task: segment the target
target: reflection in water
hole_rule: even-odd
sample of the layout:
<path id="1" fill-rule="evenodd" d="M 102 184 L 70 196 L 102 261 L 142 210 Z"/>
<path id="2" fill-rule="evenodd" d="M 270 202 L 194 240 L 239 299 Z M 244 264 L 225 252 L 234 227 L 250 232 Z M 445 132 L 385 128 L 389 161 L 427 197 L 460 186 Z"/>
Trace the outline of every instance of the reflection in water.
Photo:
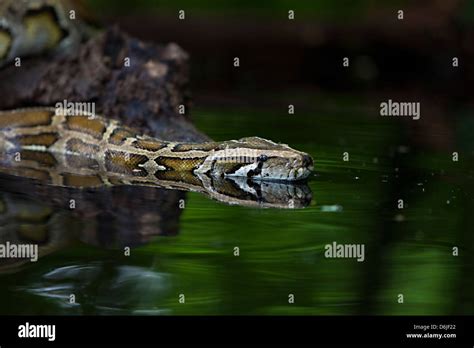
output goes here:
<path id="1" fill-rule="evenodd" d="M 62 187 L 53 187 L 41 185 L 33 181 L 21 178 L 1 176 L 0 181 L 2 215 L 1 240 L 38 242 L 45 251 L 67 240 L 78 239 L 86 243 L 106 248 L 122 248 L 126 246 L 132 247 L 148 242 L 156 235 L 177 235 L 179 227 L 179 220 L 182 210 L 179 206 L 184 204 L 185 193 L 181 191 L 167 190 L 156 188 L 120 186 L 107 189 L 81 190 Z"/>
<path id="2" fill-rule="evenodd" d="M 82 189 L 42 185 L 36 181 L 19 177 L 0 175 L 0 218 L 2 222 L 0 229 L 0 241 L 15 243 L 39 243 L 41 256 L 72 239 L 77 239 L 92 245 L 108 248 L 116 248 L 131 247 L 148 242 L 154 237 L 160 235 L 177 235 L 179 228 L 179 218 L 185 206 L 185 191 L 139 186 L 118 186 L 107 188 Z M 311 192 L 306 185 L 292 185 L 281 183 L 253 183 L 247 180 L 229 179 L 214 180 L 208 187 L 207 194 L 218 200 L 232 204 L 257 207 L 300 208 L 309 204 L 311 200 Z"/>
<path id="3" fill-rule="evenodd" d="M 158 236 L 176 236 L 179 231 L 179 220 L 185 206 L 186 191 L 143 186 L 128 186 L 98 187 L 86 189 L 45 185 L 37 180 L 27 178 L 0 174 L 0 244 L 10 243 L 18 245 L 33 244 L 38 245 L 40 258 L 80 241 L 101 248 L 123 250 L 148 243 Z M 146 267 L 130 265 L 116 265 L 108 261 L 99 260 L 91 263 L 57 264 L 45 273 L 36 274 L 27 285 L 19 286 L 17 290 L 47 299 L 55 303 L 57 310 L 67 313 L 136 314 L 165 314 L 170 311 L 152 304 L 169 286 L 170 278 L 168 274 L 154 271 Z M 213 179 L 205 192 L 208 196 L 231 204 L 260 207 L 299 208 L 308 205 L 311 200 L 311 192 L 306 185 L 290 185 L 282 183 L 258 183 L 237 179 Z M 30 263 L 29 259 L 0 259 L 0 273 L 17 273 Z M 91 292 L 95 293 L 93 299 L 79 295 Z M 71 294 L 75 294 L 74 301 L 70 301 Z M 95 284 L 94 289 L 90 289 L 91 284 Z"/>
<path id="4" fill-rule="evenodd" d="M 108 249 L 117 249 L 130 248 L 150 242 L 152 238 L 161 235 L 176 235 L 179 230 L 179 219 L 184 206 L 185 192 L 155 188 L 120 186 L 107 189 L 81 190 L 62 187 L 53 187 L 41 185 L 31 180 L 3 175 L 0 179 L 0 244 L 38 244 L 40 257 L 60 248 L 79 240 L 88 244 Z M 23 259 L 0 259 L 0 271 L 14 270 L 16 266 L 30 261 Z"/>
<path id="5" fill-rule="evenodd" d="M 163 296 L 169 292 L 170 275 L 154 271 L 141 267 L 124 265 L 115 267 L 106 262 L 97 262 L 93 263 L 59 267 L 43 275 L 33 283 L 24 287 L 20 287 L 19 290 L 46 298 L 62 309 L 66 313 L 75 314 L 125 314 L 131 312 L 124 308 L 134 308 L 131 314 L 144 315 L 170 314 L 169 310 L 153 306 L 153 301 Z M 93 298 L 83 295 L 90 292 L 92 283 L 97 283 Z M 74 300 L 70 302 L 71 294 L 76 294 Z"/>
<path id="6" fill-rule="evenodd" d="M 156 188 L 120 186 L 107 189 L 82 190 L 59 187 L 48 187 L 27 179 L 2 175 L 0 181 L 0 244 L 38 244 L 40 258 L 74 243 L 79 240 L 88 244 L 108 249 L 132 248 L 150 242 L 154 237 L 176 235 L 179 230 L 179 221 L 186 192 Z M 100 260 L 88 263 L 76 263 L 72 265 L 59 264 L 45 273 L 36 274 L 27 285 L 19 286 L 17 290 L 47 299 L 53 305 L 65 313 L 82 313 L 123 314 L 122 309 L 132 307 L 135 314 L 167 314 L 167 310 L 149 304 L 168 289 L 169 275 L 151 270 L 145 267 L 132 265 L 116 265 L 108 261 Z M 27 259 L 0 259 L 0 273 L 14 273 L 24 269 L 31 262 Z M 92 298 L 86 295 L 92 291 L 96 295 Z M 74 294 L 74 301 L 70 301 L 70 295 Z M 72 210 L 70 203 L 75 202 Z"/>

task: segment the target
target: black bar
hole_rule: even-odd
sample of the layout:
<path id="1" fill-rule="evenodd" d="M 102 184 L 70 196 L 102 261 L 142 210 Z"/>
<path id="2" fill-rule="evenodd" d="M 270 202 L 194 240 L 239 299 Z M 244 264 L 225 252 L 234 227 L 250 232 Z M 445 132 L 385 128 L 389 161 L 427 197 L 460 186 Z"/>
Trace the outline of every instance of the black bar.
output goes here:
<path id="1" fill-rule="evenodd" d="M 353 344 L 381 344 L 440 345 L 451 346 L 460 344 L 472 347 L 474 340 L 474 321 L 472 316 L 320 316 L 224 316 L 220 317 L 182 316 L 151 317 L 139 316 L 128 317 L 122 316 L 4 316 L 0 318 L 0 346 L 3 348 L 18 344 L 87 344 L 127 344 L 134 345 L 143 344 L 186 343 L 192 344 L 201 343 L 281 343 L 292 344 L 296 343 Z M 55 339 L 52 343 L 46 338 L 18 338 L 19 326 L 27 323 L 38 325 L 55 324 Z M 407 338 L 407 334 L 456 334 L 456 338 Z M 419 328 L 415 329 L 413 325 L 425 326 L 425 330 Z"/>

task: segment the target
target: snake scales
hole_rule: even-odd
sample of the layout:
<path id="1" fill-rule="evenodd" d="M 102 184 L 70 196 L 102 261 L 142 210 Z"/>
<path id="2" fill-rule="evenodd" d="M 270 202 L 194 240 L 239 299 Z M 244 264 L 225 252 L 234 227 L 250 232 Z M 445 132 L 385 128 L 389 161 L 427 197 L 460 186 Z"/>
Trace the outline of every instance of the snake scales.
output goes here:
<path id="1" fill-rule="evenodd" d="M 213 191 L 213 198 L 233 203 L 220 195 L 214 186 L 224 178 L 233 178 L 237 188 L 250 192 L 249 180 L 258 183 L 268 181 L 297 181 L 307 178 L 313 169 L 313 159 L 307 154 L 293 149 L 286 145 L 256 137 L 220 142 L 190 143 L 168 142 L 148 137 L 113 120 L 81 112 L 63 113 L 53 107 L 19 109 L 0 112 L 0 149 L 3 155 L 3 163 L 9 162 L 8 173 L 37 179 L 52 185 L 75 187 L 95 187 L 105 185 L 147 185 L 196 191 Z M 67 15 L 72 7 L 70 2 L 49 0 L 17 1 L 7 0 L 0 3 L 0 65 L 12 64 L 16 57 L 53 50 L 60 51 L 78 43 L 85 30 L 80 21 L 71 21 Z"/>

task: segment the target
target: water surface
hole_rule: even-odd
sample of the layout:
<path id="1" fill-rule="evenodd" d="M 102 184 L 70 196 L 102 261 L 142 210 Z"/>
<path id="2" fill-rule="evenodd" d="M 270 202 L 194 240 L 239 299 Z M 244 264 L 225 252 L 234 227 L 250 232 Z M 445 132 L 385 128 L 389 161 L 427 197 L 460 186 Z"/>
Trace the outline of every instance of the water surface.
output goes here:
<path id="1" fill-rule="evenodd" d="M 252 111 L 248 108 L 196 108 L 193 116 L 198 127 L 217 141 L 256 135 L 288 144 L 292 147 L 310 153 L 316 161 L 316 172 L 308 181 L 314 198 L 308 207 L 301 209 L 260 209 L 222 204 L 197 193 L 187 193 L 183 209 L 177 205 L 182 194 L 168 193 L 156 200 L 150 192 L 147 200 L 128 200 L 128 196 L 147 195 L 147 189 L 130 188 L 110 198 L 116 205 L 112 207 L 96 204 L 88 214 L 70 217 L 69 225 L 24 223 L 33 227 L 30 235 L 37 235 L 58 226 L 65 237 L 77 227 L 82 238 L 74 236 L 33 263 L 20 266 L 0 275 L 0 314 L 148 314 L 152 315 L 245 314 L 342 314 L 474 314 L 473 284 L 473 181 L 472 158 L 473 140 L 465 129 L 473 126 L 465 115 L 469 110 L 453 114 L 455 126 L 430 134 L 441 146 L 420 143 L 419 136 L 412 132 L 414 121 L 380 118 L 371 108 L 349 102 L 291 115 L 271 108 Z M 334 242 L 364 244 L 365 260 L 325 258 L 325 246 Z M 116 212 L 125 205 L 128 209 L 112 224 L 110 219 L 92 219 L 98 212 L 109 209 Z M 151 211 L 146 222 L 132 214 L 143 204 Z M 452 162 L 453 148 L 465 155 L 460 162 Z M 451 132 L 456 134 L 456 142 L 446 145 L 445 140 Z M 49 203 L 32 201 L 23 206 L 41 206 Z M 131 256 L 124 256 L 124 249 L 130 243 Z M 106 231 L 98 237 L 93 233 L 99 227 Z M 459 247 L 459 256 L 453 256 L 453 247 Z M 399 209 L 398 199 L 404 200 L 404 209 Z M 0 227 L 0 233 L 6 233 L 7 223 Z M 289 295 L 294 295 L 294 303 L 289 303 Z M 71 212 L 65 206 L 64 215 Z"/>

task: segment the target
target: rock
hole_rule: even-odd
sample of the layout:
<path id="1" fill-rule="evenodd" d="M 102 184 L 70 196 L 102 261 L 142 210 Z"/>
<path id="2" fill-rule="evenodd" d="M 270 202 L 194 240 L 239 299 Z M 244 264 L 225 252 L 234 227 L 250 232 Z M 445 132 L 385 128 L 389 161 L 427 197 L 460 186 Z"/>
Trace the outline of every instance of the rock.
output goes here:
<path id="1" fill-rule="evenodd" d="M 28 106 L 54 106 L 56 102 L 95 102 L 96 113 L 117 119 L 129 126 L 140 129 L 146 134 L 167 140 L 192 141 L 202 141 L 210 139 L 193 126 L 189 117 L 178 112 L 179 105 L 184 105 L 187 114 L 189 108 L 188 73 L 188 54 L 177 45 L 173 43 L 163 46 L 143 42 L 124 33 L 116 27 L 112 27 L 87 41 L 69 54 L 56 54 L 22 59 L 22 67 L 16 67 L 11 65 L 0 70 L 0 109 L 10 109 Z"/>

